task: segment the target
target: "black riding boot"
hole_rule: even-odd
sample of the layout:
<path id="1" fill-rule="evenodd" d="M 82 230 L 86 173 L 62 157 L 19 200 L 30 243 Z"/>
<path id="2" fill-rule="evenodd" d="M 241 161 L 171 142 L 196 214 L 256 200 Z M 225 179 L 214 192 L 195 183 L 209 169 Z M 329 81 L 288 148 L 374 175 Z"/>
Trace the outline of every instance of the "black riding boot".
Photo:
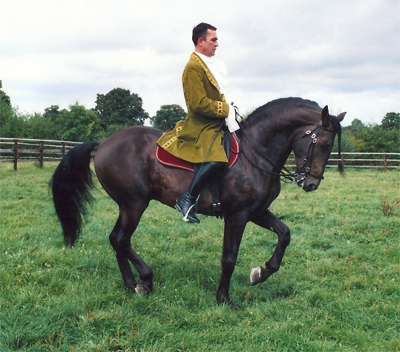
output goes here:
<path id="1" fill-rule="evenodd" d="M 225 165 L 225 163 L 217 162 L 211 162 L 200 165 L 186 193 L 182 197 L 177 200 L 175 207 L 183 216 L 183 220 L 189 222 L 195 223 L 199 223 L 201 221 L 196 217 L 197 207 L 197 200 L 203 187 L 207 184 L 209 180 L 213 177 L 219 176 L 220 173 L 222 173 L 222 169 Z"/>

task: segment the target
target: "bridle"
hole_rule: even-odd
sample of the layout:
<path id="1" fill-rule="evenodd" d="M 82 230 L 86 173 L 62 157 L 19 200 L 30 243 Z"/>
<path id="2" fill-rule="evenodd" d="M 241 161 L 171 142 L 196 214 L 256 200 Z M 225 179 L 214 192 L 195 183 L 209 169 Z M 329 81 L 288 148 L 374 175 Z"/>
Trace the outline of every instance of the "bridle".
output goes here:
<path id="1" fill-rule="evenodd" d="M 245 130 L 245 121 L 239 113 L 238 108 L 232 104 L 235 110 L 235 119 L 238 124 L 243 135 L 248 141 L 257 154 L 271 165 L 275 169 L 279 171 L 277 172 L 267 170 L 259 166 L 251 160 L 241 147 L 240 151 L 253 166 L 262 171 L 273 175 L 280 176 L 282 181 L 288 183 L 300 183 L 310 176 L 319 179 L 324 179 L 324 175 L 318 175 L 311 173 L 311 168 L 314 155 L 314 150 L 318 140 L 318 134 L 321 129 L 335 134 L 340 132 L 335 130 L 327 129 L 322 126 L 322 121 L 312 130 L 308 130 L 301 136 L 294 141 L 295 142 L 308 136 L 310 136 L 310 141 L 306 156 L 303 161 L 303 164 L 299 172 L 292 173 L 284 167 L 282 169 L 278 167 L 266 157 L 264 155 L 258 146 L 250 139 Z M 237 137 L 236 132 L 234 132 L 235 136 Z M 239 141 L 239 138 L 236 139 Z M 339 153 L 340 155 L 340 148 Z"/>
<path id="2" fill-rule="evenodd" d="M 310 140 L 306 156 L 303 160 L 303 164 L 300 169 L 300 172 L 296 172 L 296 183 L 302 182 L 309 176 L 322 180 L 325 176 L 311 173 L 311 167 L 314 156 L 314 150 L 318 140 L 318 134 L 321 129 L 335 134 L 335 130 L 328 129 L 323 127 L 321 122 L 312 130 L 308 130 L 299 138 L 295 140 L 295 142 L 310 135 Z"/>

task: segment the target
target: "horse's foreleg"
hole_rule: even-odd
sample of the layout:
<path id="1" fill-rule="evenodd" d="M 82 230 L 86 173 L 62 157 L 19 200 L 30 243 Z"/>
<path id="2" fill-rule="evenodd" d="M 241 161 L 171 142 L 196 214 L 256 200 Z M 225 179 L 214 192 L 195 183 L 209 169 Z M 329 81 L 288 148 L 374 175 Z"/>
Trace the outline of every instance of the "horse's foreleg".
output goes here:
<path id="1" fill-rule="evenodd" d="M 117 222 L 109 237 L 111 245 L 113 246 L 124 283 L 126 288 L 133 289 L 138 293 L 149 291 L 152 291 L 152 284 L 153 273 L 151 269 L 133 249 L 130 242 L 132 235 L 136 228 L 140 218 L 145 208 L 145 207 L 139 211 L 135 211 L 126 209 L 120 210 L 120 214 Z M 138 271 L 141 282 L 137 282 L 135 279 L 129 262 L 133 264 Z"/>
<path id="2" fill-rule="evenodd" d="M 217 304 L 227 303 L 233 310 L 239 308 L 230 300 L 229 293 L 230 280 L 234 270 L 240 245 L 242 237 L 247 221 L 247 213 L 242 213 L 240 214 L 236 214 L 224 215 L 225 221 L 223 248 L 221 263 L 222 265 L 222 270 L 220 282 L 217 294 Z"/>
<path id="3" fill-rule="evenodd" d="M 250 275 L 250 279 L 251 285 L 255 285 L 266 280 L 270 275 L 279 270 L 282 260 L 284 254 L 286 249 L 290 242 L 290 232 L 289 228 L 278 219 L 274 214 L 267 210 L 267 212 L 261 216 L 255 218 L 251 218 L 251 221 L 258 225 L 262 227 L 270 230 L 274 232 L 278 235 L 278 242 L 274 252 L 270 260 L 265 263 L 265 268 L 261 267 L 257 267 L 252 269 Z"/>

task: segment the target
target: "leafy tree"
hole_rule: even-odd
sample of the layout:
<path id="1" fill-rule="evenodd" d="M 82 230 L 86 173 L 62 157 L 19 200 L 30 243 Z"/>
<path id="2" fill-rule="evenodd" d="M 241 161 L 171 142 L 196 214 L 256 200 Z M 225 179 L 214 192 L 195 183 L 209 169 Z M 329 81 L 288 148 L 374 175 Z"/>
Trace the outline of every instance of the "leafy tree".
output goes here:
<path id="1" fill-rule="evenodd" d="M 11 101 L 10 97 L 2 90 L 2 82 L 0 79 L 0 136 L 5 137 L 9 137 L 9 131 L 12 124 L 13 117 L 14 113 L 12 108 Z"/>
<path id="2" fill-rule="evenodd" d="M 60 112 L 59 107 L 58 105 L 51 105 L 50 107 L 45 109 L 45 114 L 44 112 L 43 116 L 47 121 L 55 123 L 59 117 Z"/>
<path id="3" fill-rule="evenodd" d="M 36 123 L 38 129 L 42 131 L 42 134 L 46 134 L 51 133 L 51 137 L 45 137 L 49 139 L 68 140 L 85 142 L 88 141 L 98 140 L 102 138 L 100 120 L 97 115 L 93 110 L 88 110 L 77 102 L 74 104 L 69 106 L 69 110 L 67 109 L 60 110 L 58 105 L 53 105 L 48 108 L 46 108 L 41 120 L 36 121 L 34 116 L 32 123 Z"/>
<path id="4" fill-rule="evenodd" d="M 353 151 L 360 152 L 399 152 L 400 148 L 399 135 L 399 129 L 395 126 L 398 125 L 398 114 L 394 113 L 388 113 L 382 121 L 382 125 L 365 125 L 358 119 L 353 120 L 351 125 L 344 128 L 343 130 L 344 134 L 348 140 L 352 139 L 353 145 Z"/>
<path id="5" fill-rule="evenodd" d="M 18 113 L 17 109 L 12 109 L 12 114 L 6 119 L 5 123 L 0 125 L 0 137 L 11 138 L 28 138 L 26 131 L 26 117 Z"/>
<path id="6" fill-rule="evenodd" d="M 367 126 L 363 124 L 363 122 L 362 121 L 358 119 L 354 119 L 351 124 L 350 126 L 344 127 L 344 130 L 348 130 L 354 134 L 355 135 L 363 131 Z"/>
<path id="7" fill-rule="evenodd" d="M 370 130 L 373 126 L 365 125 L 360 119 L 354 119 L 351 124 L 351 125 L 343 128 L 343 134 L 347 140 L 351 140 L 353 145 L 353 151 L 365 151 L 366 145 L 370 144 Z"/>
<path id="8" fill-rule="evenodd" d="M 349 131 L 348 130 L 344 130 L 341 136 L 341 151 L 344 152 L 350 152 L 355 151 L 355 147 L 356 143 L 354 135 Z M 337 153 L 338 149 L 338 137 L 335 138 L 335 143 L 332 149 L 332 154 Z"/>
<path id="9" fill-rule="evenodd" d="M 38 113 L 34 113 L 34 114 L 26 119 L 25 128 L 25 133 L 28 138 L 37 139 L 47 139 L 49 140 L 56 139 L 57 134 L 57 130 L 54 122 L 46 118 L 42 115 Z"/>
<path id="10" fill-rule="evenodd" d="M 61 112 L 58 105 L 52 105 L 49 107 L 44 109 L 43 120 L 50 126 L 52 126 L 53 132 L 54 130 L 53 137 L 50 139 L 55 139 L 62 140 L 65 129 L 64 122 L 62 118 Z M 65 111 L 64 114 L 65 116 Z"/>
<path id="11" fill-rule="evenodd" d="M 103 130 L 106 131 L 110 125 L 118 125 L 122 129 L 128 126 L 137 125 L 143 125 L 146 118 L 149 117 L 142 107 L 143 102 L 139 95 L 135 93 L 131 94 L 129 90 L 120 88 L 115 88 L 105 95 L 97 93 L 96 106 L 94 110 L 100 118 L 100 123 Z"/>
<path id="12" fill-rule="evenodd" d="M 155 116 L 150 118 L 153 127 L 157 128 L 164 131 L 173 129 L 173 128 L 177 122 L 185 118 L 186 114 L 185 110 L 179 105 L 174 104 L 170 105 L 162 105 L 158 111 L 157 111 Z"/>
<path id="13" fill-rule="evenodd" d="M 94 111 L 85 109 L 85 107 L 77 103 L 69 106 L 70 111 L 65 109 L 60 112 L 57 117 L 56 129 L 60 129 L 61 135 L 61 139 L 65 140 L 86 142 L 87 141 L 91 141 L 99 139 L 99 134 L 101 129 L 100 124 L 100 120 Z"/>
<path id="14" fill-rule="evenodd" d="M 389 112 L 391 113 L 387 113 L 383 119 L 381 124 L 383 129 L 386 130 L 391 130 L 400 129 L 400 113 L 399 113 Z"/>

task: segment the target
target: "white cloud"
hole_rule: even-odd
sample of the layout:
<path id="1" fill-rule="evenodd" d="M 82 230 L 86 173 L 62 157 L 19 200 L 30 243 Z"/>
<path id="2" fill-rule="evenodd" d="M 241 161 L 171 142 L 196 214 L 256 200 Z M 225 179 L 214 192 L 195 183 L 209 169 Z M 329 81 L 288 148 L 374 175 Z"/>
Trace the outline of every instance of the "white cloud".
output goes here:
<path id="1" fill-rule="evenodd" d="M 152 115 L 164 104 L 175 103 L 184 106 L 181 84 L 181 73 L 192 49 L 191 28 L 202 20 L 218 26 L 220 45 L 217 55 L 226 62 L 229 70 L 230 98 L 245 112 L 264 104 L 272 99 L 287 96 L 299 96 L 317 101 L 321 105 L 329 105 L 333 113 L 348 110 L 347 123 L 357 118 L 369 123 L 379 123 L 387 111 L 400 111 L 400 57 L 398 16 L 400 4 L 397 0 L 356 0 L 352 1 L 304 0 L 254 0 L 249 2 L 204 0 L 199 4 L 182 0 L 114 0 L 80 0 L 64 1 L 38 0 L 34 2 L 26 0 L 4 0 L 2 4 L 2 14 L 6 14 L 0 22 L 0 75 L 4 89 L 21 111 L 42 111 L 54 103 L 63 108 L 78 101 L 88 107 L 94 107 L 97 93 L 106 93 L 116 87 L 129 89 L 143 97 L 144 108 Z"/>

